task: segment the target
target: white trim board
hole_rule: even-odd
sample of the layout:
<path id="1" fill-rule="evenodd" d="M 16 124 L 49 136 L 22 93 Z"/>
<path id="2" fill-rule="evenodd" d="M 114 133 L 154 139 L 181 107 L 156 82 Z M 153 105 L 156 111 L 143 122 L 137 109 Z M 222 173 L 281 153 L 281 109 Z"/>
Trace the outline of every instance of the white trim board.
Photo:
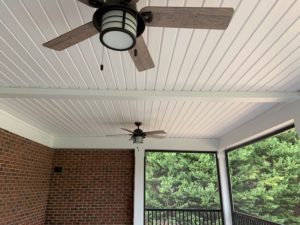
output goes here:
<path id="1" fill-rule="evenodd" d="M 279 105 L 274 107 L 258 116 L 252 120 L 244 124 L 223 136 L 220 140 L 220 144 L 219 149 L 222 150 L 230 148 L 254 139 L 260 136 L 267 134 L 284 127 L 290 125 L 294 123 L 297 131 L 300 135 L 300 100 L 294 102 L 288 103 L 283 103 Z"/>
<path id="2" fill-rule="evenodd" d="M 5 111 L 0 109 L 0 127 L 13 133 L 21 136 L 28 139 L 46 146 L 51 147 L 52 147 L 53 141 L 53 137 L 49 134 L 15 117 L 11 115 Z"/>
<path id="3" fill-rule="evenodd" d="M 205 92 L 183 91 L 147 91 L 113 90 L 69 89 L 29 88 L 0 88 L 0 98 L 55 98 L 59 99 L 68 98 L 84 98 L 93 99 L 98 98 L 104 100 L 177 100 L 188 100 L 212 102 L 254 102 L 258 103 L 267 102 L 291 102 L 300 99 L 300 92 L 294 92 L 289 93 L 285 92 Z"/>

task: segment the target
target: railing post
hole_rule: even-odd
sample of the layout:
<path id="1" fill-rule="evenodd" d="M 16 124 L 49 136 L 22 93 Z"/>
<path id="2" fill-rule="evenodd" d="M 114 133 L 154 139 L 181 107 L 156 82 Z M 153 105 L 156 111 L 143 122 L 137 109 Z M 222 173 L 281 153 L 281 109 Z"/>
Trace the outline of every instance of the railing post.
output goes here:
<path id="1" fill-rule="evenodd" d="M 295 128 L 297 132 L 299 137 L 300 137 L 300 115 L 297 115 L 294 119 Z"/>
<path id="2" fill-rule="evenodd" d="M 227 172 L 227 167 L 225 153 L 224 151 L 219 151 L 218 154 L 219 169 L 220 179 L 220 183 L 222 195 L 223 212 L 225 225 L 232 225 L 232 214 L 230 198 L 229 183 Z"/>
<path id="3" fill-rule="evenodd" d="M 144 163 L 145 149 L 144 149 L 140 146 L 135 148 L 135 166 L 134 187 L 134 225 L 143 225 L 144 223 Z"/>

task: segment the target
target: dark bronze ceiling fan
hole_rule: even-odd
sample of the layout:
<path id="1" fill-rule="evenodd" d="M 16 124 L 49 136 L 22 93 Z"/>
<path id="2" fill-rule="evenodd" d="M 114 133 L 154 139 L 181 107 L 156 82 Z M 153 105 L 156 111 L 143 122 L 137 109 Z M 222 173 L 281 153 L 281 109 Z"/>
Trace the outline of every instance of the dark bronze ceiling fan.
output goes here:
<path id="1" fill-rule="evenodd" d="M 100 33 L 100 40 L 104 46 L 117 51 L 123 51 L 128 50 L 133 61 L 138 71 L 143 71 L 154 67 L 154 64 L 144 40 L 141 34 L 145 31 L 145 26 L 160 27 L 187 28 L 198 29 L 227 29 L 234 11 L 232 8 L 187 7 L 157 7 L 151 6 L 143 8 L 141 11 L 137 11 L 136 4 L 139 0 L 77 0 L 89 6 L 98 8 L 94 14 L 92 21 L 81 26 L 43 44 L 43 46 L 60 51 L 65 49 L 93 36 L 94 35 Z"/>
<path id="2" fill-rule="evenodd" d="M 139 144 L 143 143 L 143 139 L 144 139 L 147 137 L 151 138 L 162 139 L 166 137 L 164 136 L 160 136 L 167 133 L 163 130 L 146 131 L 145 133 L 140 127 L 142 124 L 141 122 L 135 122 L 134 125 L 138 127 L 132 131 L 126 128 L 120 128 L 120 129 L 128 132 L 128 134 L 122 134 L 106 135 L 109 136 L 128 136 L 129 134 L 130 138 L 129 140 L 133 141 L 133 143 L 137 143 Z"/>

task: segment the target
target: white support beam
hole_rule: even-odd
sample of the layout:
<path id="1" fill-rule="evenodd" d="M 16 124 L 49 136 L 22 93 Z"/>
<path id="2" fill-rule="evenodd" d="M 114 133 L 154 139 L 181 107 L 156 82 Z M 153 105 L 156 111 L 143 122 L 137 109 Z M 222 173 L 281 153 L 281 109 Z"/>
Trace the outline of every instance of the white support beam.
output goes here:
<path id="1" fill-rule="evenodd" d="M 232 219 L 231 212 L 232 212 L 230 199 L 229 182 L 227 172 L 227 167 L 225 153 L 224 151 L 219 151 L 217 157 L 218 155 L 220 182 L 222 197 L 223 213 L 224 217 L 225 225 L 232 225 Z"/>
<path id="2" fill-rule="evenodd" d="M 73 149 L 84 149 L 88 148 L 99 149 L 134 149 L 138 146 L 148 150 L 167 150 L 190 151 L 217 151 L 219 144 L 218 140 L 214 139 L 192 139 L 174 138 L 156 139 L 152 139 L 148 138 L 144 139 L 144 143 L 139 145 L 135 144 L 128 140 L 128 137 L 54 137 L 53 144 L 53 148 L 58 149 L 72 148 Z"/>
<path id="3" fill-rule="evenodd" d="M 227 149 L 238 145 L 254 139 L 258 137 L 272 132 L 276 130 L 284 127 L 294 123 L 300 135 L 300 100 L 294 102 L 288 103 L 283 103 L 276 106 L 264 113 L 258 116 L 252 120 L 246 123 L 223 136 L 220 140 L 220 150 Z"/>
<path id="4" fill-rule="evenodd" d="M 299 92 L 288 93 L 286 92 L 203 92 L 181 91 L 147 91 L 113 90 L 101 90 L 79 89 L 54 89 L 46 88 L 48 89 L 34 88 L 0 88 L 0 98 L 76 98 L 99 98 L 101 99 L 120 100 L 124 99 L 127 100 L 187 100 L 210 101 L 219 102 L 287 102 L 294 101 L 300 98 Z"/>
<path id="5" fill-rule="evenodd" d="M 138 147 L 140 148 L 135 148 L 135 165 L 134 186 L 134 225 L 143 225 L 144 223 L 144 195 L 144 178 L 145 180 L 144 173 L 144 165 L 145 149 L 142 147 Z"/>

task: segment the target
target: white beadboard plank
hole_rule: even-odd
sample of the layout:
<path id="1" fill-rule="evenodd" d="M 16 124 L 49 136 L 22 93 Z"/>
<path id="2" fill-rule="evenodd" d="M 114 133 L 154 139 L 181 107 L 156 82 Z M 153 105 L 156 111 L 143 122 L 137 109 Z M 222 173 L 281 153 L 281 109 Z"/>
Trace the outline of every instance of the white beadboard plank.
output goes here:
<path id="1" fill-rule="evenodd" d="M 263 61 L 267 62 L 268 60 L 267 56 L 268 57 L 272 57 L 274 54 L 270 54 L 270 50 L 273 49 L 280 49 L 275 54 L 276 54 L 284 49 L 285 43 L 288 43 L 295 38 L 292 35 L 292 38 L 284 38 L 289 36 L 289 31 L 285 32 L 283 38 L 280 38 L 280 40 L 274 42 L 274 45 L 270 46 L 263 54 L 259 54 Z M 239 74 L 240 77 L 236 80 L 234 84 L 230 90 L 237 91 L 235 90 L 239 90 L 243 89 L 241 87 L 251 79 L 252 79 L 253 74 L 248 75 L 248 71 L 252 68 L 256 66 L 256 62 L 258 62 L 259 59 L 258 58 L 255 62 L 251 63 L 247 70 L 244 73 L 244 71 Z M 299 22 L 294 24 L 294 29 L 296 30 L 300 25 L 300 20 Z M 282 63 L 282 65 L 287 65 L 289 64 Z M 269 80 L 273 80 L 273 76 L 272 78 Z M 246 87 L 248 86 L 246 85 L 245 85 Z M 299 53 L 298 56 L 299 58 Z"/>
<path id="2" fill-rule="evenodd" d="M 23 104 L 19 102 L 15 99 L 0 99 L 1 105 L 1 109 L 5 110 L 6 111 L 12 115 L 22 120 L 27 121 L 32 125 L 37 128 L 49 133 L 63 134 L 67 132 L 65 130 L 63 133 L 64 128 L 58 127 L 50 122 L 49 122 L 48 118 L 44 118 L 44 115 L 40 115 L 39 117 L 36 116 L 36 112 L 31 108 L 29 110 L 28 106 L 23 107 L 25 106 Z"/>
<path id="3" fill-rule="evenodd" d="M 274 77 L 274 71 L 278 71 L 278 68 L 284 66 L 288 66 L 295 60 L 300 57 L 300 44 L 299 46 L 300 40 L 300 33 L 299 33 L 294 40 L 295 41 L 290 42 L 283 46 L 283 48 L 275 54 L 270 59 L 265 61 L 264 65 L 252 67 L 254 71 L 251 73 L 255 74 L 253 76 L 244 86 L 247 86 L 247 91 L 252 91 L 258 88 L 263 84 L 260 82 L 265 81 L 271 79 Z M 243 87 L 241 87 L 242 90 L 246 89 Z"/>
<path id="4" fill-rule="evenodd" d="M 65 18 L 63 16 L 63 12 L 60 6 L 57 1 L 41 1 L 40 6 L 45 18 L 45 23 L 40 25 L 41 29 L 43 29 L 43 33 L 47 41 L 52 39 L 69 31 L 69 27 L 67 26 Z M 71 48 L 60 52 L 55 52 L 59 59 L 66 69 L 71 75 L 70 77 L 71 81 L 68 85 L 73 85 L 76 87 L 85 87 L 82 79 L 80 71 L 72 56 L 69 51 L 72 48 L 77 48 L 72 46 Z M 42 47 L 46 51 L 54 51 L 49 49 Z M 32 15 L 36 15 L 33 12 Z"/>
<path id="5" fill-rule="evenodd" d="M 9 83 L 14 87 L 19 87 L 23 86 L 25 87 L 29 87 L 28 83 L 24 81 L 24 79 L 22 75 L 22 71 L 17 74 L 13 68 L 14 66 L 15 65 L 10 63 L 12 62 L 1 53 L 0 54 L 0 64 L 1 74 L 2 74 L 1 78 L 5 80 Z M 26 77 L 25 74 L 24 76 Z M 6 64 L 5 62 L 6 60 Z"/>
<path id="6" fill-rule="evenodd" d="M 278 68 L 278 70 L 276 71 L 274 71 L 275 76 L 270 80 L 269 81 L 264 83 L 258 88 L 257 89 L 258 91 L 266 89 L 271 90 L 277 90 L 277 88 L 275 87 L 281 86 L 285 81 L 289 81 L 289 82 L 293 81 L 294 78 L 299 77 L 299 71 L 300 65 L 299 67 L 300 59 L 300 58 L 298 58 L 291 63 L 291 65 L 282 68 Z"/>
<path id="7" fill-rule="evenodd" d="M 163 102 L 159 101 L 149 101 L 143 102 L 129 101 L 125 101 L 77 100 L 72 99 L 68 100 L 18 99 L 2 99 L 1 102 L 11 108 L 12 114 L 18 116 L 17 109 L 23 112 L 23 117 L 34 124 L 38 127 L 47 127 L 47 131 L 55 136 L 59 135 L 66 136 L 101 136 L 124 133 L 119 128 L 124 127 L 130 129 L 135 129 L 133 123 L 139 119 L 143 122 L 142 130 L 148 130 L 163 129 L 167 131 L 167 137 L 188 137 L 192 138 L 209 137 L 218 137 L 224 133 L 224 131 L 243 123 L 275 104 L 262 105 L 264 104 L 244 103 L 199 103 L 180 101 Z M 126 113 L 124 109 L 124 104 L 128 104 Z M 137 117 L 138 111 L 145 114 Z"/>
<path id="8" fill-rule="evenodd" d="M 226 73 L 234 64 L 238 64 L 242 57 L 246 57 L 247 53 L 243 53 L 252 49 L 251 45 L 248 43 L 255 37 L 256 33 L 260 26 L 264 21 L 269 13 L 273 10 L 272 5 L 274 5 L 275 1 L 270 2 L 262 1 L 243 1 L 239 7 L 239 9 L 234 15 L 232 23 L 229 28 L 234 30 L 238 27 L 239 31 L 234 38 L 232 44 L 230 41 L 229 48 L 225 50 L 227 51 L 222 53 L 222 58 L 216 62 L 216 67 L 211 72 L 209 80 L 205 83 L 204 90 L 219 90 L 219 87 L 225 84 L 230 78 L 228 74 L 226 77 Z"/>
<path id="9" fill-rule="evenodd" d="M 237 114 L 234 110 L 230 115 L 228 115 L 225 121 L 223 117 L 224 116 L 222 116 L 217 119 L 220 119 L 214 123 L 206 133 L 203 134 L 203 136 L 210 137 L 218 137 L 216 136 L 215 135 L 215 129 L 219 129 L 219 131 L 218 136 L 222 136 L 226 134 L 228 132 L 240 126 L 236 124 L 243 124 L 250 120 L 254 118 L 261 113 L 262 113 L 268 110 L 274 106 L 276 104 L 269 104 L 265 105 L 259 104 L 246 104 L 240 109 L 238 113 Z"/>
<path id="10" fill-rule="evenodd" d="M 166 82 L 164 86 L 163 90 L 172 90 L 175 84 L 177 79 L 177 75 L 181 68 L 181 64 L 183 63 L 184 57 L 185 56 L 188 49 L 188 46 L 193 34 L 193 30 L 187 29 L 180 29 L 178 33 L 177 40 L 174 46 L 174 51 L 172 56 L 172 60 L 169 66 L 166 77 Z M 199 31 L 205 33 L 208 31 Z"/>
<path id="11" fill-rule="evenodd" d="M 255 65 L 255 64 L 264 54 L 270 50 L 270 48 L 279 46 L 289 40 L 290 36 L 285 34 L 291 30 L 298 32 L 297 26 L 296 25 L 299 12 L 300 2 L 296 0 L 295 5 L 286 5 L 286 3 L 277 8 L 267 21 L 260 26 L 259 30 L 255 32 L 255 34 L 250 40 L 247 47 L 242 50 L 240 55 L 237 60 L 233 63 L 227 71 L 223 73 L 224 77 L 229 77 L 229 80 L 220 79 L 219 82 L 224 84 L 220 85 L 218 90 L 234 90 L 234 85 L 243 77 L 243 73 L 250 67 Z M 289 21 L 288 26 L 286 21 Z M 287 19 L 282 20 L 283 17 Z"/>
<path id="12" fill-rule="evenodd" d="M 156 89 L 161 90 L 164 82 L 159 82 L 159 78 L 160 79 L 166 80 L 166 74 L 169 67 L 168 66 L 172 57 L 174 46 L 178 31 L 178 29 L 172 28 L 164 28 L 158 31 L 162 35 L 158 36 L 156 40 L 152 41 L 154 39 L 150 34 L 149 37 L 152 43 L 156 43 L 156 48 L 155 52 L 159 52 L 154 62 L 156 66 L 147 73 L 147 89 L 150 90 Z M 159 4 L 161 4 L 164 6 L 168 6 L 172 5 L 174 7 L 181 7 L 186 5 L 186 1 L 176 0 L 174 1 L 167 1 L 163 2 L 162 0 Z M 160 87 L 156 87 L 158 83 L 160 83 Z"/>
<path id="13" fill-rule="evenodd" d="M 27 63 L 35 68 L 37 76 L 36 75 L 35 79 L 50 83 L 50 84 L 56 87 L 60 87 L 59 86 L 52 77 L 55 76 L 59 76 L 58 73 L 43 54 L 39 48 L 38 43 L 34 42 L 34 41 L 30 35 L 31 32 L 34 32 L 34 30 L 26 30 L 22 24 L 25 19 L 22 20 L 16 16 L 6 3 L 2 2 L 2 4 L 0 7 L 0 14 L 8 20 L 10 24 L 9 26 L 3 22 L 3 25 L 7 31 L 2 34 L 9 45 L 15 48 L 19 47 L 20 51 L 27 56 L 23 56 L 20 58 L 27 59 L 31 60 Z M 20 13 L 21 9 L 13 9 L 16 10 L 16 14 Z M 27 75 L 32 75 L 31 73 Z"/>
<path id="14" fill-rule="evenodd" d="M 69 87 L 65 80 L 69 81 L 71 79 L 71 75 L 60 62 L 60 61 L 57 55 L 54 51 L 50 51 L 41 46 L 42 43 L 47 41 L 43 33 L 41 27 L 37 21 L 46 20 L 43 13 L 43 9 L 41 8 L 41 4 L 37 4 L 40 3 L 35 1 L 30 1 L 30 3 L 34 3 L 33 5 L 29 4 L 30 5 L 25 5 L 22 0 L 18 6 L 19 7 L 9 7 L 15 12 L 17 12 L 18 16 L 22 17 L 22 21 L 21 19 L 20 22 L 25 29 L 31 31 L 30 34 L 31 39 L 37 44 L 37 48 L 41 50 L 40 51 L 43 57 L 47 62 L 52 71 L 51 75 L 53 80 L 62 87 Z M 32 13 L 32 11 L 28 11 L 33 8 L 39 8 Z M 44 70 L 49 70 L 46 66 Z M 75 86 L 70 86 L 73 87 Z"/>

